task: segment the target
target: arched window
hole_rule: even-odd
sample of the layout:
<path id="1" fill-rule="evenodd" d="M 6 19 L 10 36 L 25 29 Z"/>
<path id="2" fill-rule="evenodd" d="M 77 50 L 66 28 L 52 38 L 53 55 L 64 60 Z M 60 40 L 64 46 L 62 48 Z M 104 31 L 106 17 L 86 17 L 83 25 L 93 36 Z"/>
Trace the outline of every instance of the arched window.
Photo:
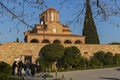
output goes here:
<path id="1" fill-rule="evenodd" d="M 29 42 L 32 43 L 38 43 L 40 42 L 36 39 L 33 39 Z"/>
<path id="2" fill-rule="evenodd" d="M 51 16 L 51 21 L 54 21 L 54 13 L 52 11 Z"/>
<path id="3" fill-rule="evenodd" d="M 61 43 L 61 41 L 59 40 L 54 40 L 53 43 Z"/>
<path id="4" fill-rule="evenodd" d="M 44 43 L 50 43 L 50 41 L 46 39 L 45 39 L 41 42 Z"/>
<path id="5" fill-rule="evenodd" d="M 63 42 L 65 43 L 63 44 L 71 44 L 73 43 L 69 40 L 67 40 Z"/>
<path id="6" fill-rule="evenodd" d="M 77 40 L 73 43 L 76 44 L 81 44 L 83 43 L 79 40 Z"/>

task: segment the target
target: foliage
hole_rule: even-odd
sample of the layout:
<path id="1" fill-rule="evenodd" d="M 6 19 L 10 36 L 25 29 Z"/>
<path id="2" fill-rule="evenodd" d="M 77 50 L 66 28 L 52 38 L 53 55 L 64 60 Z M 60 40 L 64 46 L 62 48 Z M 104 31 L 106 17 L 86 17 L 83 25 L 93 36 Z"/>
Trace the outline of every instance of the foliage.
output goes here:
<path id="1" fill-rule="evenodd" d="M 90 67 L 93 68 L 98 68 L 100 64 L 100 62 L 97 58 L 93 57 L 90 59 Z"/>
<path id="2" fill-rule="evenodd" d="M 9 79 L 11 75 L 11 70 L 12 72 L 11 68 L 12 67 L 8 64 L 4 62 L 0 62 L 0 80 L 8 80 Z"/>
<path id="3" fill-rule="evenodd" d="M 65 6 L 69 9 L 70 8 L 71 10 L 71 6 L 73 8 L 77 6 L 77 9 L 74 9 L 74 14 L 77 14 L 73 17 L 75 18 L 73 19 L 69 22 L 74 22 L 84 24 L 82 23 L 86 20 L 83 19 L 83 15 L 84 15 L 87 8 L 86 7 L 86 6 L 88 3 L 89 2 L 91 6 L 90 7 L 93 13 L 93 17 L 95 20 L 96 21 L 103 22 L 107 22 L 111 24 L 113 24 L 118 27 L 119 27 L 119 24 L 115 24 L 115 21 L 112 20 L 113 16 L 118 17 L 120 14 L 119 15 L 120 11 L 119 13 L 120 9 L 120 5 L 119 0 L 111 0 L 110 2 L 106 0 L 80 0 L 82 1 L 74 0 L 76 1 L 68 0 L 61 0 L 61 3 L 62 7 L 66 7 Z M 73 4 L 74 5 L 69 5 L 69 4 Z"/>
<path id="4" fill-rule="evenodd" d="M 36 64 L 38 61 L 41 67 L 41 71 L 44 70 L 45 72 L 46 68 L 49 68 L 49 66 L 51 63 L 47 61 L 46 61 L 41 57 L 40 57 L 36 60 Z"/>
<path id="5" fill-rule="evenodd" d="M 102 51 L 101 51 L 94 53 L 94 55 L 89 58 L 91 59 L 84 58 L 86 57 L 81 56 L 80 52 L 78 48 L 74 46 L 70 46 L 72 47 L 65 47 L 64 56 L 59 59 L 57 63 L 58 63 L 58 69 L 63 70 L 70 69 L 68 70 L 75 69 L 82 69 L 97 68 L 107 67 L 114 66 L 119 66 L 120 64 L 120 54 L 118 54 L 112 55 L 114 54 L 110 52 L 106 52 L 106 53 Z M 40 64 L 42 67 L 42 68 L 46 69 L 44 68 L 49 68 L 49 66 L 51 63 L 51 61 L 47 61 L 43 59 L 45 58 L 40 57 L 38 60 Z"/>
<path id="6" fill-rule="evenodd" d="M 57 61 L 63 57 L 64 53 L 64 47 L 60 44 L 55 43 L 53 44 L 48 44 L 43 47 L 40 52 L 40 53 L 42 57 L 45 61 L 45 62 L 49 63 L 47 62 L 52 63 L 56 61 Z"/>
<path id="7" fill-rule="evenodd" d="M 105 54 L 104 65 L 113 65 L 113 54 L 111 52 L 108 52 Z"/>
<path id="8" fill-rule="evenodd" d="M 8 21 L 12 21 L 16 20 L 16 24 L 15 25 L 17 26 L 12 27 L 10 30 L 11 33 L 11 30 L 17 27 L 18 27 L 18 25 L 22 24 L 26 25 L 23 27 L 29 28 L 27 27 L 32 28 L 33 28 L 33 20 L 34 22 L 37 18 L 35 20 L 36 15 L 35 17 L 36 13 L 37 15 L 36 11 L 40 11 L 39 12 L 43 10 L 45 8 L 47 8 L 47 5 L 46 5 L 44 0 L 33 0 L 35 1 L 31 0 L 4 0 L 0 1 L 0 10 L 1 8 L 0 12 L 0 16 L 2 17 L 6 17 Z M 5 23 L 4 22 L 4 20 L 2 19 L 3 21 L 0 21 L 1 22 Z M 16 32 L 19 32 L 19 28 L 17 28 L 18 31 Z"/>
<path id="9" fill-rule="evenodd" d="M 87 58 L 81 56 L 80 59 L 80 60 L 77 66 L 79 69 L 87 69 L 88 62 Z"/>
<path id="10" fill-rule="evenodd" d="M 100 63 L 104 63 L 105 56 L 105 52 L 101 51 L 94 53 L 93 57 L 94 57 L 100 61 Z"/>
<path id="11" fill-rule="evenodd" d="M 85 0 L 87 1 L 86 4 L 87 2 L 86 7 L 86 11 L 84 23 L 83 34 L 82 32 L 83 36 L 86 36 L 85 40 L 85 44 L 99 44 L 100 42 L 99 43 L 99 38 L 97 33 L 96 26 L 94 22 L 94 20 L 92 16 L 92 11 L 90 6 L 90 2 L 89 1 L 91 0 Z"/>
<path id="12" fill-rule="evenodd" d="M 64 47 L 66 48 L 62 47 L 58 47 L 58 45 L 61 46 L 60 44 L 50 44 L 46 45 L 41 49 L 40 54 L 41 56 L 36 60 L 39 61 L 40 64 L 42 68 L 46 69 L 47 67 L 48 69 L 52 62 L 53 63 L 55 61 L 57 61 L 57 65 L 60 70 L 60 67 L 62 71 L 64 69 L 62 68 L 67 69 L 84 69 L 95 68 L 99 68 L 113 66 L 119 66 L 120 64 L 120 54 L 118 54 L 112 55 L 114 54 L 110 52 L 106 52 L 106 53 L 102 51 L 101 51 L 94 53 L 95 54 L 91 57 L 90 58 L 89 60 L 86 58 L 82 56 L 81 57 L 80 51 L 76 46 Z M 62 56 L 56 54 L 54 53 L 61 53 L 62 50 Z M 55 51 L 58 50 L 57 52 Z M 59 51 L 60 49 L 60 52 Z"/>
<path id="13" fill-rule="evenodd" d="M 120 66 L 120 54 L 116 53 L 113 57 L 113 61 L 116 66 Z"/>
<path id="14" fill-rule="evenodd" d="M 19 38 L 16 38 L 16 42 L 19 42 Z"/>
<path id="15" fill-rule="evenodd" d="M 96 66 L 102 67 L 115 66 L 119 66 L 120 64 L 120 54 L 118 54 L 112 55 L 114 54 L 110 52 L 106 52 L 106 53 L 102 51 L 98 51 L 100 52 L 96 52 L 91 59 L 91 63 L 90 61 L 91 67 Z M 92 59 L 93 59 L 93 60 L 92 61 Z"/>
<path id="16" fill-rule="evenodd" d="M 79 62 L 80 56 L 80 52 L 78 48 L 74 46 L 70 46 L 72 47 L 66 47 L 65 50 L 64 56 L 62 60 L 63 62 L 63 64 L 62 65 L 67 68 L 71 67 L 75 68 L 73 67 L 76 67 Z"/>
<path id="17" fill-rule="evenodd" d="M 114 43 L 110 43 L 108 44 L 115 45 L 120 45 L 120 43 L 118 42 L 112 42 Z"/>

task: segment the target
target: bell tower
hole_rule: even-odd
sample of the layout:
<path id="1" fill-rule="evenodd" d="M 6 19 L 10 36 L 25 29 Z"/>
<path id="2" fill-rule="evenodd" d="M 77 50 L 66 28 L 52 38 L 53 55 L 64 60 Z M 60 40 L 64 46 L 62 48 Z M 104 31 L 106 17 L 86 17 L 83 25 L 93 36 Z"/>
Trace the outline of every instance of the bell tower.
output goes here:
<path id="1" fill-rule="evenodd" d="M 52 8 L 50 8 L 48 9 L 41 14 L 40 17 L 40 24 L 44 25 L 42 24 L 48 24 L 50 22 L 59 22 L 59 12 Z"/>

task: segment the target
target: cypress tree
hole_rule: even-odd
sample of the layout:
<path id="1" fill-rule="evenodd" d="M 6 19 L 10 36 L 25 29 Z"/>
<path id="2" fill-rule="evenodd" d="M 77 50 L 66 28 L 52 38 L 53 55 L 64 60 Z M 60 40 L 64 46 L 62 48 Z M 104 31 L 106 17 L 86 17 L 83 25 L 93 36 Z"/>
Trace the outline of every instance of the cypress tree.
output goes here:
<path id="1" fill-rule="evenodd" d="M 19 42 L 19 38 L 17 36 L 16 41 L 17 42 Z"/>
<path id="2" fill-rule="evenodd" d="M 90 0 L 86 0 L 86 10 L 85 17 L 84 21 L 85 19 L 84 24 L 83 33 L 82 31 L 83 36 L 86 36 L 85 40 L 85 44 L 99 44 L 100 42 L 99 43 L 99 38 L 97 33 L 96 26 L 94 22 L 94 20 L 92 16 L 92 12 L 90 4 Z"/>

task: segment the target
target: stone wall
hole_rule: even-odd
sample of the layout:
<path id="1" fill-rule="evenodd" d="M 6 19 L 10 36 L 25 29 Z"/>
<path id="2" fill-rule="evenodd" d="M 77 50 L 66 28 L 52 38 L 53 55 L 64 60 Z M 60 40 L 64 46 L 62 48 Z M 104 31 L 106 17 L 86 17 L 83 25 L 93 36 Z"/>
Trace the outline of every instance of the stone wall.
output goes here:
<path id="1" fill-rule="evenodd" d="M 31 55 L 32 57 L 32 61 L 34 61 L 38 58 L 40 50 L 45 44 L 35 43 L 7 43 L 0 46 L 0 61 L 4 61 L 10 64 L 12 64 L 15 59 L 16 58 L 20 58 L 23 62 L 24 60 L 24 56 L 27 55 Z M 77 46 L 80 50 L 82 55 L 86 57 L 89 57 L 93 55 L 93 53 L 100 51 L 110 52 L 114 53 L 112 54 L 119 53 L 120 55 L 120 45 L 106 45 L 90 44 L 77 44 L 73 46 Z M 64 45 L 65 47 L 72 46 L 74 45 L 70 45 L 70 44 L 68 45 Z"/>
<path id="2" fill-rule="evenodd" d="M 44 46 L 44 45 L 32 43 L 5 43 L 7 44 L 2 44 L 4 45 L 0 46 L 0 61 L 4 61 L 8 63 L 12 64 L 12 63 L 15 59 L 16 58 L 20 58 L 23 62 L 24 60 L 24 56 L 27 55 L 31 55 L 32 56 L 32 60 L 35 61 L 36 57 L 37 58 L 39 54 L 39 52 L 42 46 Z"/>

